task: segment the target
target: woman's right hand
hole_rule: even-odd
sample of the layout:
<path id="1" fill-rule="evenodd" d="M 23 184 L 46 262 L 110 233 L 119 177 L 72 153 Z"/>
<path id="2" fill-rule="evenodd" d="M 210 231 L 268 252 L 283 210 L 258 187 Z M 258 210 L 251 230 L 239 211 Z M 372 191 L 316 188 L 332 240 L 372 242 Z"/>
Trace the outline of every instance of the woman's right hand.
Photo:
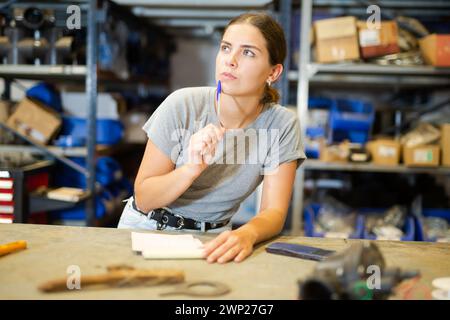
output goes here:
<path id="1" fill-rule="evenodd" d="M 223 138 L 225 132 L 225 128 L 216 126 L 212 124 L 208 124 L 208 125 L 201 129 L 197 132 L 191 136 L 188 148 L 188 160 L 187 165 L 193 173 L 197 176 L 201 174 L 207 167 L 207 166 L 213 162 L 216 150 L 217 145 Z"/>

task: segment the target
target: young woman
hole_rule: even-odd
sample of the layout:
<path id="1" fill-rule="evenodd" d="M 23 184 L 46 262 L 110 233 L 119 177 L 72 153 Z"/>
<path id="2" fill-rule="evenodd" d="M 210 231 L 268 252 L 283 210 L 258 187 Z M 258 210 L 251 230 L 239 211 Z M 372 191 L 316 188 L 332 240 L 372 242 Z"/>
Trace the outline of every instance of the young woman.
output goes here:
<path id="1" fill-rule="evenodd" d="M 127 203 L 119 223 L 119 228 L 129 228 L 179 230 L 192 230 L 220 233 L 217 237 L 205 245 L 205 258 L 210 262 L 242 261 L 251 254 L 255 244 L 279 234 L 284 224 L 291 196 L 296 170 L 305 158 L 301 141 L 299 123 L 296 114 L 277 104 L 279 95 L 272 85 L 281 75 L 286 54 L 286 44 L 283 30 L 269 15 L 262 13 L 246 13 L 231 20 L 225 30 L 216 59 L 216 81 L 221 84 L 219 91 L 214 87 L 185 88 L 173 92 L 158 108 L 143 127 L 149 138 L 135 183 L 135 194 Z M 235 230 L 231 230 L 230 220 L 242 201 L 251 194 L 261 182 L 264 182 L 260 210 L 249 222 Z"/>

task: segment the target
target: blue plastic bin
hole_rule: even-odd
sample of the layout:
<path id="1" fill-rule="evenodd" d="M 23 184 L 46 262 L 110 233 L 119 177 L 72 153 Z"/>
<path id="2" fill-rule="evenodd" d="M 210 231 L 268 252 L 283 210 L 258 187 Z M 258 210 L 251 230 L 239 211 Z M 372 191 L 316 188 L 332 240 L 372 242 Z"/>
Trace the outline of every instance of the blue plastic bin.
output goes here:
<path id="1" fill-rule="evenodd" d="M 308 109 L 322 109 L 331 110 L 332 106 L 333 106 L 334 102 L 332 99 L 320 97 L 310 97 L 308 100 Z"/>
<path id="2" fill-rule="evenodd" d="M 443 209 L 424 208 L 422 211 L 422 215 L 425 217 L 437 217 L 445 219 L 449 224 L 450 226 L 450 209 L 442 208 Z M 434 242 L 437 240 L 430 238 L 426 237 L 423 230 L 423 226 L 420 220 L 419 219 L 415 219 L 416 229 L 416 240 L 421 241 Z"/>
<path id="3" fill-rule="evenodd" d="M 119 120 L 109 119 L 97 119 L 96 124 L 97 140 L 97 144 L 106 145 L 114 145 L 122 140 L 124 133 L 124 128 L 122 124 Z M 62 116 L 63 121 L 60 136 L 72 136 L 72 143 L 66 146 L 64 141 L 59 141 L 57 145 L 72 147 L 74 141 L 85 144 L 87 136 L 87 121 L 85 118 L 81 118 L 68 116 Z"/>
<path id="4" fill-rule="evenodd" d="M 362 208 L 357 211 L 359 212 L 363 218 L 363 239 L 377 240 L 377 236 L 369 232 L 365 227 L 365 214 L 372 213 L 377 213 L 377 212 L 381 214 L 387 210 L 386 208 Z M 415 241 L 415 227 L 414 218 L 411 216 L 406 216 L 405 223 L 402 229 L 404 235 L 400 239 L 400 241 Z"/>
<path id="5" fill-rule="evenodd" d="M 117 161 L 110 157 L 98 157 L 96 165 L 96 181 L 99 182 L 102 186 L 106 186 L 121 180 L 123 175 L 120 164 Z M 86 188 L 87 184 L 85 176 L 69 167 L 61 165 L 57 169 L 55 176 L 55 183 L 59 186 L 63 186 L 79 188 Z M 75 157 L 70 157 L 70 159 L 82 166 L 86 168 L 86 162 L 85 158 Z"/>
<path id="6" fill-rule="evenodd" d="M 330 128 L 329 137 L 330 142 L 340 142 L 347 139 L 355 143 L 366 143 L 369 138 L 370 133 L 374 119 L 374 109 L 371 104 L 357 100 L 352 100 L 338 99 L 334 101 L 330 110 L 329 125 Z"/>
<path id="7" fill-rule="evenodd" d="M 314 231 L 315 219 L 320 209 L 321 205 L 319 204 L 311 204 L 306 206 L 304 210 L 304 228 L 305 236 L 310 237 L 324 237 L 326 234 L 319 232 Z M 351 239 L 358 239 L 362 238 L 364 227 L 363 218 L 359 215 L 357 215 L 354 232 L 348 237 Z"/>
<path id="8" fill-rule="evenodd" d="M 48 83 L 42 82 L 30 88 L 26 92 L 26 97 L 39 101 L 45 105 L 52 108 L 56 111 L 60 113 L 64 110 L 62 108 L 61 97 L 59 91 L 52 85 Z"/>

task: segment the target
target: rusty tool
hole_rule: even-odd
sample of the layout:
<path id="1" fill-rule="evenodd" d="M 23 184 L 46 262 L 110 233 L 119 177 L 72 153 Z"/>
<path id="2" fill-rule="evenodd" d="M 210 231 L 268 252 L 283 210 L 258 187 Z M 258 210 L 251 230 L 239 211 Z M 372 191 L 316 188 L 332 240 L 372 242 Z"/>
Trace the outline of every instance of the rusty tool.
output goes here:
<path id="1" fill-rule="evenodd" d="M 140 286 L 151 286 L 165 284 L 182 283 L 185 279 L 184 272 L 180 270 L 160 269 L 136 269 L 133 267 L 121 265 L 119 266 L 111 266 L 107 268 L 108 272 L 103 274 L 93 275 L 81 276 L 80 281 L 81 288 L 93 286 L 125 287 Z M 54 292 L 69 291 L 67 284 L 67 278 L 62 278 L 49 281 L 42 284 L 38 287 L 41 291 L 49 293 Z"/>

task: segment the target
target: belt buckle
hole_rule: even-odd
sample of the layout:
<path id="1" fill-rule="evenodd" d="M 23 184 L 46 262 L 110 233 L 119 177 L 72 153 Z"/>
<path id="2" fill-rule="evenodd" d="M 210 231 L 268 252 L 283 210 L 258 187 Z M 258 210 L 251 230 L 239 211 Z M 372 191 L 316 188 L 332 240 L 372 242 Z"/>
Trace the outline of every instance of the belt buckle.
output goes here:
<path id="1" fill-rule="evenodd" d="M 180 215 L 176 214 L 173 214 L 173 216 L 174 216 L 180 219 L 176 221 L 178 226 L 174 229 L 178 230 L 182 229 L 184 226 L 184 217 Z"/>
<path id="2" fill-rule="evenodd" d="M 168 213 L 164 212 L 162 214 L 161 221 L 157 221 L 157 230 L 162 230 L 166 229 L 167 225 L 167 224 L 169 221 Z M 165 209 L 164 211 L 166 211 Z"/>

